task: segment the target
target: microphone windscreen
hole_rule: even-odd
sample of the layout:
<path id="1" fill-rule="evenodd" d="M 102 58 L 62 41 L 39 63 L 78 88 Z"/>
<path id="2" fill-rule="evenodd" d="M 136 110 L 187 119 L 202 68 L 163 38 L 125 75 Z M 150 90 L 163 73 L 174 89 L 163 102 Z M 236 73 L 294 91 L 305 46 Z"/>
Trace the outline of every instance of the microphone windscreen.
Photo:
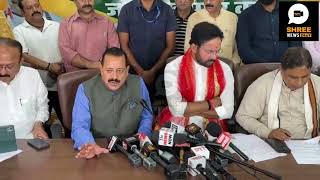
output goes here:
<path id="1" fill-rule="evenodd" d="M 162 127 L 169 128 L 171 128 L 171 122 L 169 122 L 171 121 L 167 122 L 165 124 L 164 123 Z"/>
<path id="2" fill-rule="evenodd" d="M 184 162 L 188 162 L 188 159 L 196 155 L 193 155 L 195 154 L 189 151 L 185 152 L 184 153 L 183 158 Z"/>
<path id="3" fill-rule="evenodd" d="M 150 136 L 150 140 L 154 143 L 158 144 L 159 136 L 159 131 L 153 131 L 152 135 Z"/>
<path id="4" fill-rule="evenodd" d="M 222 132 L 221 128 L 217 123 L 211 122 L 207 125 L 207 128 L 206 129 L 209 134 L 214 137 L 218 137 L 221 133 Z"/>
<path id="5" fill-rule="evenodd" d="M 177 144 L 182 144 L 187 142 L 187 136 L 184 134 L 180 134 L 176 133 L 174 136 L 174 143 Z"/>

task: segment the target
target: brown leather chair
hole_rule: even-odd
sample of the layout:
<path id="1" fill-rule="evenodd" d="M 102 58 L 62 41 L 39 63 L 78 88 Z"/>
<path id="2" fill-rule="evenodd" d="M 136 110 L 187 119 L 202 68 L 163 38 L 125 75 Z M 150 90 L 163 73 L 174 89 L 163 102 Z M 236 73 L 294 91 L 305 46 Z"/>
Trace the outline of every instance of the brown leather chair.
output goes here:
<path id="1" fill-rule="evenodd" d="M 74 102 L 75 97 L 78 86 L 83 82 L 98 74 L 99 72 L 100 71 L 93 69 L 89 69 L 91 70 L 82 70 L 66 73 L 59 76 L 57 83 L 58 88 L 58 92 L 60 103 L 61 111 L 64 125 L 67 130 L 71 130 L 72 118 L 72 113 Z"/>
<path id="2" fill-rule="evenodd" d="M 280 67 L 280 63 L 258 63 L 254 64 L 250 64 L 239 66 L 236 70 L 234 75 L 235 81 L 235 102 L 236 100 L 235 106 L 235 110 L 237 110 L 238 106 L 239 106 L 244 95 L 247 89 L 257 78 L 266 73 L 274 70 Z"/>
<path id="3" fill-rule="evenodd" d="M 234 93 L 235 103 L 234 114 L 232 119 L 229 123 L 229 128 L 231 123 L 231 127 L 232 125 L 231 132 L 240 132 L 245 133 L 246 131 L 236 124 L 235 119 L 235 115 L 237 111 L 243 97 L 248 87 L 258 78 L 262 75 L 266 73 L 274 70 L 280 67 L 280 63 L 255 63 L 257 64 L 252 64 L 242 65 L 236 68 L 235 71 L 234 75 L 235 83 L 235 95 Z"/>
<path id="4" fill-rule="evenodd" d="M 219 59 L 227 64 L 228 64 L 232 71 L 234 73 L 236 66 L 233 62 L 232 60 L 225 58 L 219 57 Z"/>

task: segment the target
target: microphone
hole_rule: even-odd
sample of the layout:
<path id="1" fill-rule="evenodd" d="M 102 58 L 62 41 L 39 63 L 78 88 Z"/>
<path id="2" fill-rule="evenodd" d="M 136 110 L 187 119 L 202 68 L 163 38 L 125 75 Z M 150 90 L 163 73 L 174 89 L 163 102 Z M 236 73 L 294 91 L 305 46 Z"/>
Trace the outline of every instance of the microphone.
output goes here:
<path id="1" fill-rule="evenodd" d="M 197 156 L 201 156 L 207 159 L 210 159 L 210 151 L 204 146 L 194 146 L 196 147 L 191 147 L 191 151 Z"/>
<path id="2" fill-rule="evenodd" d="M 218 172 L 225 177 L 226 180 L 235 180 L 237 179 L 233 176 L 227 171 L 219 164 L 213 160 L 210 160 L 209 162 L 214 169 Z"/>
<path id="3" fill-rule="evenodd" d="M 146 157 L 138 150 L 136 145 L 132 145 L 131 147 L 131 151 L 132 151 L 140 157 L 143 161 L 143 163 L 142 163 L 144 167 L 148 170 L 151 170 L 155 168 L 156 166 L 156 162 L 152 159 L 150 157 Z"/>
<path id="4" fill-rule="evenodd" d="M 205 157 L 198 155 L 195 156 L 191 153 L 186 153 L 185 156 L 185 158 L 188 162 L 188 172 L 193 176 L 195 176 L 199 174 L 199 173 L 204 176 L 206 177 L 206 179 L 212 180 L 216 180 L 220 179 L 218 173 L 213 169 L 205 158 Z"/>
<path id="5" fill-rule="evenodd" d="M 195 123 L 191 123 L 193 124 L 188 125 L 185 127 L 185 131 L 189 134 L 194 136 L 198 139 L 199 139 L 200 142 L 207 142 L 207 139 L 203 136 L 201 132 L 201 128 L 197 125 Z"/>
<path id="6" fill-rule="evenodd" d="M 168 121 L 170 122 L 166 122 L 162 127 L 171 129 L 172 130 L 176 133 L 183 133 L 185 132 L 185 128 L 182 126 L 176 123 L 172 122 Z"/>
<path id="7" fill-rule="evenodd" d="M 209 134 L 214 137 L 219 137 L 221 135 L 222 131 L 220 127 L 217 123 L 211 122 L 207 125 L 207 129 L 206 129 Z M 239 149 L 231 142 L 230 142 L 229 146 L 242 158 L 246 161 L 250 160 L 249 159 L 247 155 L 245 154 Z"/>
<path id="8" fill-rule="evenodd" d="M 126 151 L 123 147 L 118 144 L 117 145 L 118 138 L 115 136 L 113 136 L 108 146 L 108 149 L 113 150 L 111 149 L 116 149 L 116 150 L 121 152 L 125 155 L 126 155 L 131 165 L 136 168 L 136 167 L 140 167 L 142 163 L 140 158 L 139 156 L 135 154 L 131 154 Z"/>
<path id="9" fill-rule="evenodd" d="M 213 142 L 200 142 L 198 139 L 192 138 L 185 134 L 175 133 L 173 137 L 173 144 L 180 144 L 189 143 L 194 144 L 209 145 L 219 147 L 221 147 L 221 145 Z M 159 131 L 154 131 L 150 137 L 151 141 L 157 144 L 160 144 L 158 143 L 159 139 Z"/>
<path id="10" fill-rule="evenodd" d="M 158 150 L 158 152 L 159 156 L 169 163 L 172 164 L 176 162 L 178 160 L 174 157 L 175 156 L 170 153 L 166 151 Z"/>
<path id="11" fill-rule="evenodd" d="M 238 164 L 242 165 L 259 172 L 263 173 L 265 175 L 274 179 L 280 180 L 282 179 L 281 176 L 280 176 L 269 171 L 264 170 L 254 166 L 254 165 L 246 163 L 247 162 L 244 162 L 232 157 L 233 156 L 227 155 L 224 153 L 223 153 L 216 149 L 211 147 L 207 147 L 217 155 L 227 159 L 230 161 L 234 162 Z"/>
<path id="12" fill-rule="evenodd" d="M 142 148 L 142 152 L 146 155 L 150 157 L 159 164 L 165 169 L 165 174 L 168 178 L 172 179 L 176 179 L 179 176 L 180 172 L 179 173 L 180 169 L 176 164 L 168 164 L 163 160 L 159 157 L 156 151 L 157 151 L 155 147 L 155 146 L 148 142 L 146 142 Z"/>
<path id="13" fill-rule="evenodd" d="M 123 148 L 130 152 L 131 152 L 139 156 L 142 160 L 142 165 L 148 170 L 150 170 L 156 167 L 156 162 L 150 158 L 149 157 L 145 157 L 138 149 L 139 144 L 139 140 L 136 137 L 132 136 L 133 137 L 129 137 L 123 140 Z"/>

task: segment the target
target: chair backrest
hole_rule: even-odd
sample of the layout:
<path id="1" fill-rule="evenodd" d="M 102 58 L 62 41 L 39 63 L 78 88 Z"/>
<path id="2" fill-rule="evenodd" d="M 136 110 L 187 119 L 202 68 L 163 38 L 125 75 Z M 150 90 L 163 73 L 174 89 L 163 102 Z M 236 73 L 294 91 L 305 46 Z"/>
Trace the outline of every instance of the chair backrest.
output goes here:
<path id="1" fill-rule="evenodd" d="M 91 78 L 99 73 L 99 71 L 95 69 L 92 69 L 88 70 L 81 70 L 67 73 L 60 75 L 57 82 L 59 99 L 63 121 L 64 127 L 70 130 L 71 129 L 72 117 L 72 113 L 74 102 L 75 97 L 78 86 L 83 82 Z"/>
<path id="2" fill-rule="evenodd" d="M 255 63 L 257 64 L 252 64 L 242 65 L 237 68 L 236 69 L 234 74 L 235 82 L 235 112 L 236 112 L 247 89 L 254 81 L 262 75 L 266 73 L 274 70 L 280 67 L 280 63 Z"/>
<path id="3" fill-rule="evenodd" d="M 236 66 L 232 60 L 225 58 L 219 57 L 220 60 L 224 62 L 228 65 L 229 65 L 229 66 L 231 69 L 233 73 L 234 73 Z"/>

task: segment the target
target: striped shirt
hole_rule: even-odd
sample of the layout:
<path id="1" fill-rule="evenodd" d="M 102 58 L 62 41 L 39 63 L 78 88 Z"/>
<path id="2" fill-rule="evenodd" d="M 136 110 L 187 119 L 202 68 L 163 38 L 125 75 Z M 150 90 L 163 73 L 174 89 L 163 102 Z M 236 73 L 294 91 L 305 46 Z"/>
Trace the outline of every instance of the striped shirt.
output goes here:
<path id="1" fill-rule="evenodd" d="M 174 56 L 179 55 L 183 55 L 184 53 L 184 47 L 185 35 L 188 19 L 191 14 L 195 12 L 192 8 L 190 12 L 190 13 L 186 19 L 181 18 L 178 14 L 177 9 L 175 9 L 176 22 L 177 22 L 178 27 L 176 31 L 176 41 L 174 54 L 173 54 Z"/>

